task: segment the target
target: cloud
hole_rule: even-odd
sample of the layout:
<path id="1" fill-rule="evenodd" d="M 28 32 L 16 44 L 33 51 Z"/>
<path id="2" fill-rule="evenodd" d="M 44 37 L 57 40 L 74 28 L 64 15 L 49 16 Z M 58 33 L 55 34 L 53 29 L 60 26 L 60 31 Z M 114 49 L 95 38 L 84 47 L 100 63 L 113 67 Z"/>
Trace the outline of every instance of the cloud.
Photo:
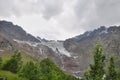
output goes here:
<path id="1" fill-rule="evenodd" d="M 75 9 L 74 9 L 78 20 L 80 20 L 80 23 L 78 25 L 78 29 L 81 25 L 85 30 L 90 30 L 98 27 L 104 25 L 108 26 L 111 25 L 120 24 L 120 14 L 119 16 L 120 12 L 120 8 L 119 10 L 120 5 L 120 1 L 118 0 L 83 0 L 85 1 L 81 0 L 77 0 L 79 1 L 76 3 Z"/>
<path id="2" fill-rule="evenodd" d="M 63 8 L 62 5 L 63 7 L 63 1 L 61 0 L 45 0 L 41 1 L 41 2 L 43 6 L 43 16 L 47 19 L 52 18 L 50 17 L 58 15 L 62 12 Z"/>
<path id="3" fill-rule="evenodd" d="M 35 35 L 35 36 L 39 36 L 43 38 L 43 37 L 49 39 L 64 39 L 75 36 L 84 32 L 88 30 L 92 30 L 100 26 L 104 26 L 103 25 L 107 26 L 111 25 L 120 24 L 120 8 L 119 10 L 120 5 L 120 1 L 118 0 L 11 0 L 0 0 L 0 18 L 9 20 L 21 26 L 27 31 Z"/>
<path id="4" fill-rule="evenodd" d="M 13 3 L 9 0 L 4 1 L 6 0 L 0 0 L 0 9 L 1 13 L 0 11 L 0 16 L 6 16 L 4 17 L 9 16 L 11 16 L 12 12 L 11 11 L 13 7 L 12 5 Z"/>
<path id="5" fill-rule="evenodd" d="M 96 8 L 97 14 L 99 17 L 99 21 L 104 24 L 114 24 L 119 22 L 120 20 L 120 14 L 119 16 L 120 12 L 120 8 L 119 10 L 120 5 L 120 1 L 118 0 L 113 0 L 115 1 L 111 0 L 107 0 L 106 2 L 103 0 L 99 0 L 101 1 L 96 2 Z"/>
<path id="6" fill-rule="evenodd" d="M 12 16 L 19 16 L 27 14 L 29 15 L 30 14 L 40 14 L 47 19 L 51 18 L 52 16 L 59 15 L 62 11 L 63 1 L 61 0 L 11 0 L 13 1 L 7 0 L 0 0 L 0 9 L 1 11 L 0 16 L 6 16 L 4 17 L 9 16 L 7 17 Z"/>

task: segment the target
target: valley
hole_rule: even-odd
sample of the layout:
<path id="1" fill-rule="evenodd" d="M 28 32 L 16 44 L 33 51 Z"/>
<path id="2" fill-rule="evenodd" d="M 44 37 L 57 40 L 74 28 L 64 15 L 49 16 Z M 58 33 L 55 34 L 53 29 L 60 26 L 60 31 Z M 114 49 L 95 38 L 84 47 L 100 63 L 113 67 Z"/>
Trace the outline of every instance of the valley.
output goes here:
<path id="1" fill-rule="evenodd" d="M 26 55 L 30 56 L 35 60 L 42 60 L 46 58 L 50 58 L 57 66 L 58 67 L 67 73 L 76 77 L 83 77 L 84 73 L 89 69 L 89 65 L 93 63 L 93 57 L 92 50 L 94 46 L 94 45 L 97 41 L 100 42 L 103 47 L 104 53 L 107 58 L 106 61 L 108 61 L 109 56 L 113 54 L 114 56 L 115 54 L 115 64 L 119 70 L 120 64 L 120 26 L 112 26 L 108 28 L 104 27 L 106 26 L 101 26 L 101 27 L 92 31 L 88 31 L 83 34 L 76 36 L 72 38 L 67 39 L 64 41 L 59 41 L 42 39 L 39 37 L 35 37 L 32 35 L 23 30 L 20 26 L 15 25 L 11 22 L 4 21 L 0 21 L 0 54 L 1 56 L 8 52 L 5 51 L 9 51 L 14 52 L 15 50 L 19 50 L 25 54 Z M 27 61 L 24 58 L 23 63 Z"/>

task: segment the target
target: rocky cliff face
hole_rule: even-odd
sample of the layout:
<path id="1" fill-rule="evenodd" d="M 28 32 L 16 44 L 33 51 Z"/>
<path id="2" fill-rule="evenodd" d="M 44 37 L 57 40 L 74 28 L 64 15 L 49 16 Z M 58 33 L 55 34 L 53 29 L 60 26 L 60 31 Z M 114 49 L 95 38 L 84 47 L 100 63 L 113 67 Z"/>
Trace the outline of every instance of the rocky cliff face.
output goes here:
<path id="1" fill-rule="evenodd" d="M 12 43 L 8 40 L 2 36 L 0 34 L 0 51 L 4 51 L 4 49 L 13 50 L 14 50 L 14 45 L 12 45 Z"/>
<path id="2" fill-rule="evenodd" d="M 84 34 L 68 39 L 64 42 L 64 46 L 68 51 L 76 53 L 84 53 L 82 54 L 87 53 L 89 54 L 90 53 L 86 51 L 89 50 L 93 47 L 94 43 L 98 41 L 103 45 L 104 49 L 106 52 L 106 53 L 110 53 L 111 51 L 111 53 L 120 54 L 119 51 L 120 53 L 120 41 L 119 43 L 120 39 L 120 35 L 119 37 L 120 33 L 120 26 L 112 26 L 108 28 L 107 28 L 103 26 L 99 28 L 94 30 L 95 31 L 89 31 L 84 33 Z"/>

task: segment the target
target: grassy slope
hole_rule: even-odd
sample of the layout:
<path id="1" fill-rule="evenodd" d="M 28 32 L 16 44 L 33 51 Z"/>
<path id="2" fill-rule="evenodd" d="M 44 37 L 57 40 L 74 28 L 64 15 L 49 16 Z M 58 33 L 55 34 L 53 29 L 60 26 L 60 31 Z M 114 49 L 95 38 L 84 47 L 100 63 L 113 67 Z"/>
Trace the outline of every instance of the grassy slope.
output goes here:
<path id="1" fill-rule="evenodd" d="M 19 77 L 17 77 L 19 76 L 8 71 L 0 71 L 0 77 L 7 78 L 7 80 L 27 80 L 27 79 Z"/>
<path id="2" fill-rule="evenodd" d="M 15 53 L 11 51 L 7 51 L 7 50 L 3 52 L 0 56 L 2 57 L 3 63 L 7 60 L 11 59 L 9 58 Z M 21 52 L 22 58 L 23 63 L 25 63 L 31 60 L 33 60 L 34 62 L 35 59 L 27 54 L 23 52 Z"/>
<path id="3" fill-rule="evenodd" d="M 10 72 L 8 71 L 4 71 L 0 70 L 0 77 L 4 77 L 8 79 L 6 80 L 28 80 L 23 78 L 18 77 L 18 75 Z M 6 51 L 8 50 L 5 51 L 0 55 L 2 59 L 3 63 L 8 60 L 9 60 L 11 56 L 12 56 L 14 52 L 10 51 Z M 22 58 L 23 64 L 27 62 L 28 61 L 33 60 L 35 59 L 30 56 L 22 52 L 21 55 L 22 53 Z"/>

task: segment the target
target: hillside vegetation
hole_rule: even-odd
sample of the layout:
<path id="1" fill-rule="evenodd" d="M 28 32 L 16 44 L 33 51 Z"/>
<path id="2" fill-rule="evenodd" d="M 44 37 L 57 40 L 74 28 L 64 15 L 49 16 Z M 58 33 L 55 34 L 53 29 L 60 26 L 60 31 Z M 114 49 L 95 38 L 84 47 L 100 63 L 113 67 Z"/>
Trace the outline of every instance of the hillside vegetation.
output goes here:
<path id="1" fill-rule="evenodd" d="M 2 77 L 8 80 L 29 80 L 24 78 L 18 76 L 18 75 L 8 71 L 0 71 L 0 77 Z"/>
<path id="2" fill-rule="evenodd" d="M 36 60 L 32 58 L 30 59 L 27 55 L 26 60 L 24 57 L 26 56 L 22 54 L 21 56 L 21 52 L 17 51 L 15 51 L 13 55 L 11 57 L 9 56 L 7 60 L 5 56 L 4 56 L 1 58 L 0 59 L 1 66 L 0 77 L 6 78 L 8 80 L 79 80 L 79 79 L 66 73 L 63 71 L 52 62 L 53 61 L 48 58 L 46 58 L 40 61 Z M 25 63 L 24 61 L 25 59 Z"/>

